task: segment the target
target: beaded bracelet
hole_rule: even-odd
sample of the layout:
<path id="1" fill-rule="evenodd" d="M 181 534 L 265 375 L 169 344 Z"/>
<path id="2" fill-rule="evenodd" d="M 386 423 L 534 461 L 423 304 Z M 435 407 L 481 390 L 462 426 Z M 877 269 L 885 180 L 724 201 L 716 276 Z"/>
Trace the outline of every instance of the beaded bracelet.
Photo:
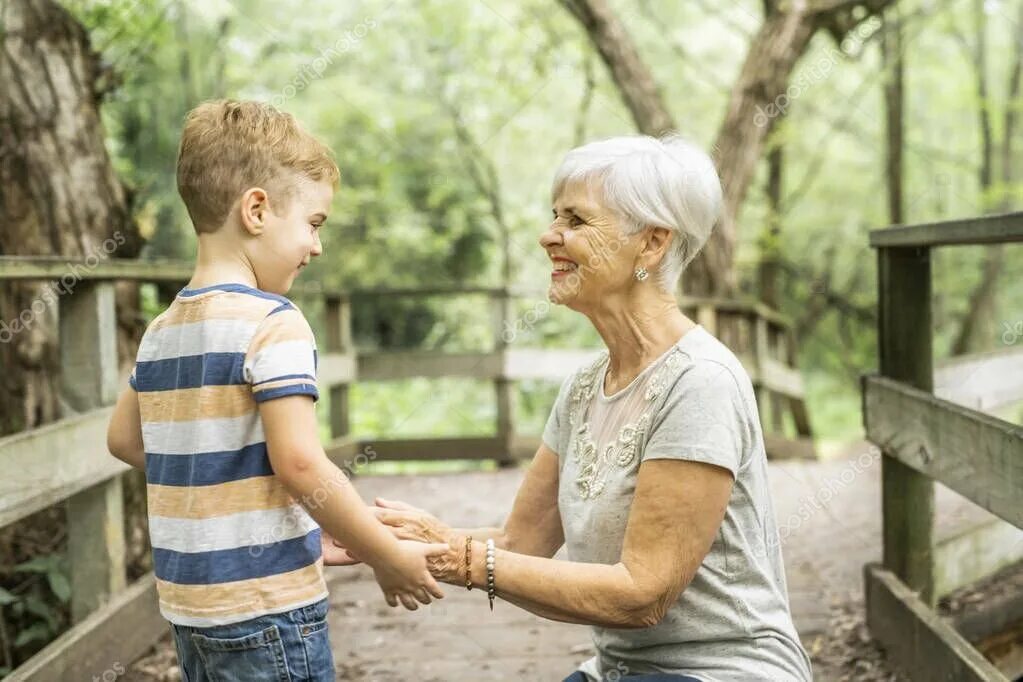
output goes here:
<path id="1" fill-rule="evenodd" d="M 465 553 L 466 575 L 465 587 L 470 591 L 472 590 L 471 572 L 471 556 L 472 536 L 466 536 Z"/>
<path id="2" fill-rule="evenodd" d="M 495 543 L 492 538 L 488 538 L 486 542 L 486 558 L 487 580 L 487 590 L 490 608 L 492 612 L 494 608 L 494 601 L 496 593 L 495 582 L 495 572 L 494 574 L 496 552 L 495 547 Z"/>

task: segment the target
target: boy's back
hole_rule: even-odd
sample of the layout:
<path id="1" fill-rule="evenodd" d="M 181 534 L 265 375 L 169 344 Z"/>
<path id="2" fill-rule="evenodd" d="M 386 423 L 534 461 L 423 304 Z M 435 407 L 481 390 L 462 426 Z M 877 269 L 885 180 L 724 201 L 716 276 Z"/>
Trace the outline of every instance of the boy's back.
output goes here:
<path id="1" fill-rule="evenodd" d="M 150 532 L 161 611 L 172 624 L 201 627 L 229 624 L 271 613 L 279 613 L 317 602 L 327 596 L 322 567 L 319 526 L 288 492 L 272 471 L 256 402 L 300 393 L 317 397 L 315 340 L 303 315 L 287 298 L 239 284 L 225 284 L 182 291 L 166 311 L 153 321 L 142 338 L 131 383 L 138 393 L 145 450 Z"/>

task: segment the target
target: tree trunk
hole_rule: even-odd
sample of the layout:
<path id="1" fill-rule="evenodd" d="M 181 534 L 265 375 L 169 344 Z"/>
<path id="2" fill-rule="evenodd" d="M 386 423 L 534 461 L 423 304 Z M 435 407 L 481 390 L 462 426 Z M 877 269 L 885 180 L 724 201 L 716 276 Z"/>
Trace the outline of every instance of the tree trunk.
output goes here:
<path id="1" fill-rule="evenodd" d="M 1010 70 L 1003 124 L 1000 155 L 1001 187 L 996 200 L 993 184 L 995 165 L 994 142 L 991 121 L 991 103 L 989 92 L 987 69 L 987 18 L 982 0 L 975 0 L 973 5 L 976 37 L 971 60 L 976 78 L 978 126 L 981 139 L 981 158 L 978 177 L 985 213 L 993 206 L 1002 212 L 1012 208 L 1013 156 L 1014 138 L 1023 66 L 1023 25 L 1017 23 L 1012 66 Z M 985 246 L 980 281 L 970 294 L 965 314 L 960 324 L 951 348 L 952 355 L 965 354 L 984 345 L 984 332 L 991 329 L 994 323 L 998 281 L 1004 268 L 1004 244 Z M 1023 3 L 1021 3 L 1019 20 L 1023 22 Z"/>
<path id="2" fill-rule="evenodd" d="M 68 12 L 51 0 L 6 0 L 0 7 L 0 131 L 0 255 L 55 255 L 81 259 L 134 256 L 141 245 L 130 217 L 126 193 L 115 174 L 106 150 L 98 107 L 105 78 L 98 55 L 92 51 L 86 31 Z M 0 283 L 0 364 L 5 368 L 0 383 L 0 434 L 38 426 L 59 416 L 56 346 L 56 303 L 60 295 L 71 295 L 78 276 L 70 267 L 61 289 L 55 289 L 53 282 Z M 139 330 L 130 290 L 118 295 L 119 313 L 123 314 L 122 353 L 128 355 Z"/>
<path id="3" fill-rule="evenodd" d="M 780 242 L 781 226 L 783 218 L 782 196 L 784 164 L 784 149 L 780 141 L 775 141 L 768 154 L 768 174 L 766 190 L 768 205 L 768 213 L 760 241 L 760 257 L 757 269 L 758 287 L 761 301 L 770 307 L 777 309 L 780 304 L 778 282 L 780 270 L 778 261 L 781 256 Z"/>
<path id="4" fill-rule="evenodd" d="M 726 114 L 711 150 L 723 185 L 724 203 L 722 220 L 701 253 L 683 274 L 683 288 L 688 294 L 726 296 L 735 292 L 736 280 L 733 267 L 737 236 L 736 226 L 740 209 L 754 175 L 773 112 L 784 99 L 793 70 L 818 28 L 829 30 L 839 39 L 866 18 L 895 0 L 864 0 L 860 2 L 813 2 L 798 0 L 781 7 L 773 0 L 767 0 L 765 20 L 751 42 L 742 70 L 732 89 Z M 605 0 L 560 0 L 561 4 L 578 20 L 608 68 L 640 132 L 654 136 L 678 127 L 662 99 L 652 75 L 639 56 L 631 37 Z"/>

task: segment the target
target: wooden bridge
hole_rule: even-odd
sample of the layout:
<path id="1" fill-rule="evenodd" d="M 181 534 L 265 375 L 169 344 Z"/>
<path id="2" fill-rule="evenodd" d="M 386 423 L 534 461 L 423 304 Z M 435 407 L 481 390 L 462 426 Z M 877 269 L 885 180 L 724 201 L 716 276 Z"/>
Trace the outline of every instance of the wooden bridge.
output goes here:
<path id="1" fill-rule="evenodd" d="M 505 331 L 514 327 L 516 302 L 539 299 L 537 294 L 498 288 L 433 288 L 336 292 L 305 284 L 294 289 L 292 295 L 307 314 L 323 311 L 312 323 L 325 329 L 317 375 L 322 394 L 327 400 L 332 440 L 324 446 L 333 461 L 350 470 L 367 447 L 372 447 L 376 461 L 478 459 L 512 462 L 532 457 L 539 444 L 539 434 L 517 432 L 515 425 L 516 382 L 527 380 L 560 381 L 597 350 L 519 348 Z M 158 612 L 153 574 L 126 585 L 121 475 L 130 468 L 106 453 L 105 432 L 113 401 L 127 379 L 118 370 L 114 282 L 184 284 L 191 277 L 191 267 L 181 263 L 113 260 L 77 263 L 62 259 L 0 257 L 0 284 L 13 281 L 56 281 L 74 272 L 74 292 L 58 297 L 62 403 L 67 411 L 59 421 L 0 439 L 0 528 L 54 505 L 66 505 L 73 627 L 12 673 L 11 680 L 60 680 L 104 674 L 112 661 L 133 661 L 168 630 Z M 680 307 L 735 350 L 751 376 L 762 408 L 770 455 L 812 457 L 813 451 L 801 377 L 795 365 L 792 332 L 786 320 L 761 304 L 681 297 Z M 358 382 L 401 380 L 414 377 L 464 377 L 493 382 L 497 414 L 492 435 L 367 440 L 351 430 L 349 390 Z M 359 350 L 352 340 L 352 311 L 359 306 L 374 306 L 381 298 L 482 297 L 491 310 L 492 332 L 487 348 L 469 352 Z"/>
<path id="2" fill-rule="evenodd" d="M 872 233 L 871 243 L 879 249 L 881 344 L 881 374 L 864 379 L 864 415 L 868 436 L 884 450 L 880 483 L 883 493 L 883 563 L 864 568 L 870 629 L 913 680 L 1005 680 L 1011 668 L 998 669 L 968 644 L 993 634 L 995 625 L 1023 613 L 1011 598 L 961 634 L 962 622 L 939 618 L 931 609 L 938 598 L 1020 558 L 1022 430 L 985 413 L 1023 398 L 1023 354 L 1014 349 L 982 357 L 960 358 L 934 366 L 931 348 L 930 249 L 942 245 L 1023 240 L 1023 213 L 938 225 L 896 228 Z M 307 285 L 296 290 L 295 297 L 323 331 L 319 378 L 332 434 L 326 450 L 340 466 L 351 462 L 370 444 L 380 460 L 437 459 L 490 459 L 509 463 L 533 455 L 539 436 L 516 431 L 515 383 L 531 379 L 558 381 L 594 351 L 520 348 L 505 335 L 526 292 L 487 288 L 330 292 Z M 63 680 L 103 676 L 113 661 L 132 662 L 168 631 L 158 613 L 152 574 L 126 585 L 121 475 L 129 468 L 105 452 L 105 428 L 115 394 L 126 378 L 119 375 L 115 344 L 114 281 L 185 283 L 191 271 L 183 264 L 116 260 L 87 265 L 55 259 L 0 258 L 0 281 L 60 279 L 74 266 L 80 280 L 58 303 L 64 415 L 60 421 L 0 439 L 0 528 L 42 509 L 64 504 L 67 514 L 73 627 L 12 673 L 11 680 Z M 679 305 L 737 353 L 754 381 L 771 452 L 808 454 L 810 432 L 790 329 L 784 319 L 759 304 L 682 298 Z M 496 416 L 492 435 L 368 440 L 351 430 L 349 390 L 358 383 L 412 378 L 469 377 L 493 382 Z M 832 507 L 849 526 L 836 531 L 824 514 L 787 529 L 796 540 L 785 548 L 795 619 L 805 642 L 827 626 L 827 604 L 821 605 L 825 576 L 847 586 L 857 557 L 868 560 L 873 549 L 858 533 L 878 517 L 861 503 L 871 495 L 868 471 Z M 352 313 L 383 298 L 476 297 L 490 308 L 493 325 L 484 349 L 460 352 L 359 350 L 352 339 Z M 771 465 L 779 519 L 794 518 L 807 494 L 816 494 L 843 464 L 792 460 Z M 576 636 L 548 635 L 556 625 L 511 615 L 491 626 L 521 633 L 541 663 L 508 659 L 533 679 L 551 679 L 583 651 L 577 647 L 552 658 L 540 643 L 570 645 Z M 972 512 L 962 517 L 984 521 L 976 529 L 950 525 L 944 493 L 935 501 L 933 478 L 1009 522 L 998 523 Z M 364 494 L 384 489 L 422 504 L 436 496 L 436 479 L 400 476 L 384 484 L 370 480 L 359 483 Z M 520 474 L 509 469 L 495 474 L 477 473 L 494 484 L 472 483 L 489 492 L 488 503 L 507 505 Z M 338 618 L 348 618 L 359 594 L 372 594 L 371 578 L 347 571 Z M 401 653 L 415 661 L 415 635 L 393 642 L 394 679 L 401 679 Z M 455 507 L 453 522 L 472 511 L 473 520 L 497 523 L 506 506 L 485 511 Z M 460 679 L 458 670 L 475 670 L 471 656 L 462 663 L 437 661 L 444 672 L 428 679 Z M 406 616 L 372 611 L 373 629 Z M 376 646 L 358 639 L 334 644 L 353 658 L 355 646 Z M 445 628 L 442 614 L 429 623 L 435 640 Z M 462 622 L 466 614 L 456 594 L 449 608 Z M 345 669 L 358 679 L 364 669 L 352 667 Z"/>
<path id="3" fill-rule="evenodd" d="M 867 437 L 882 448 L 883 563 L 864 567 L 868 625 L 893 660 L 916 681 L 995 682 L 1023 675 L 1023 665 L 1018 657 L 1004 673 L 968 642 L 985 639 L 1023 620 L 1023 595 L 1017 593 L 987 607 L 986 614 L 963 633 L 932 610 L 939 597 L 994 572 L 1008 561 L 1019 559 L 1023 518 L 1023 428 L 986 413 L 1023 399 L 1023 367 L 1019 353 L 1010 351 L 951 365 L 935 391 L 931 306 L 931 252 L 936 247 L 1023 242 L 1023 212 L 966 220 L 914 226 L 900 226 L 871 232 L 870 243 L 878 252 L 880 373 L 863 379 L 863 414 Z M 936 541 L 934 529 L 935 482 L 941 483 L 1003 520 L 943 541 Z M 983 371 L 983 382 L 969 381 Z"/>

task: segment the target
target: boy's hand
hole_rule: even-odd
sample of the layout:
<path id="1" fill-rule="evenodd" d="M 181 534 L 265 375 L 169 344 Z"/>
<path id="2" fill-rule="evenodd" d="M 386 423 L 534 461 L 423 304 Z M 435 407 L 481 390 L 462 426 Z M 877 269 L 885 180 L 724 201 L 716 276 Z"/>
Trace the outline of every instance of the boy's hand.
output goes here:
<path id="1" fill-rule="evenodd" d="M 374 569 L 375 576 L 388 604 L 393 607 L 397 607 L 399 602 L 409 610 L 418 610 L 418 602 L 430 604 L 433 598 L 442 599 L 445 595 L 429 571 L 427 565 L 428 558 L 443 555 L 450 551 L 449 545 L 440 543 L 430 544 L 403 540 L 399 544 L 400 554 L 397 559 L 388 566 Z"/>

